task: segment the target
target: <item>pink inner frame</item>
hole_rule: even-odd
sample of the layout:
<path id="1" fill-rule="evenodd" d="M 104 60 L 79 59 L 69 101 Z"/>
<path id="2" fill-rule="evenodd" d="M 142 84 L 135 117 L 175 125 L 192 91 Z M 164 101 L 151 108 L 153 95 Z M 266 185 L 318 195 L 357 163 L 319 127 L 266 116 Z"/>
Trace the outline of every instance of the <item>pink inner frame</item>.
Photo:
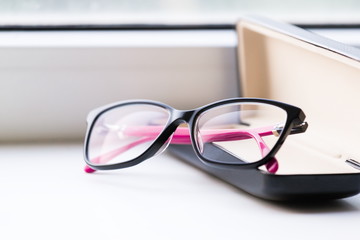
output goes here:
<path id="1" fill-rule="evenodd" d="M 256 141 L 261 153 L 262 157 L 264 157 L 271 151 L 261 137 L 272 135 L 273 126 L 265 127 L 248 130 L 246 131 L 238 129 L 221 129 L 207 130 L 203 131 L 203 142 L 215 142 L 238 140 L 242 140 L 252 138 Z M 99 156 L 92 159 L 91 162 L 96 163 L 105 163 L 131 148 L 143 143 L 155 139 L 164 128 L 160 126 L 138 126 L 134 127 L 128 127 L 123 130 L 123 135 L 143 137 L 136 141 Z M 170 144 L 191 144 L 189 129 L 185 127 L 178 127 L 174 133 L 171 140 Z M 278 161 L 274 158 L 266 164 L 267 170 L 271 173 L 275 173 L 278 169 Z M 88 173 L 96 172 L 86 164 L 84 171 Z"/>

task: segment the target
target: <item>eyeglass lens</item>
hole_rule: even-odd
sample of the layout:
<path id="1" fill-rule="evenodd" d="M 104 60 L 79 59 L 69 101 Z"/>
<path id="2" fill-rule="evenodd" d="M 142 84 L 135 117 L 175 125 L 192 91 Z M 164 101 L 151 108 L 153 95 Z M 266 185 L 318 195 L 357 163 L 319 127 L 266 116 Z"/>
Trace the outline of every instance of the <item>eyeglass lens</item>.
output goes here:
<path id="1" fill-rule="evenodd" d="M 121 163 L 131 160 L 139 156 L 146 151 L 163 130 L 169 120 L 170 112 L 166 109 L 158 106 L 147 104 L 130 104 L 111 109 L 103 113 L 99 116 L 94 124 L 89 138 L 88 157 L 91 163 L 95 165 L 103 165 Z"/>
<path id="2" fill-rule="evenodd" d="M 238 103 L 234 104 L 225 105 L 210 109 L 204 112 L 199 116 L 195 126 L 195 134 L 196 146 L 203 157 L 212 161 L 224 163 L 250 163 L 258 161 L 264 158 L 273 148 L 278 140 L 281 133 L 278 129 L 282 129 L 287 119 L 287 113 L 282 109 L 273 105 L 256 103 Z"/>

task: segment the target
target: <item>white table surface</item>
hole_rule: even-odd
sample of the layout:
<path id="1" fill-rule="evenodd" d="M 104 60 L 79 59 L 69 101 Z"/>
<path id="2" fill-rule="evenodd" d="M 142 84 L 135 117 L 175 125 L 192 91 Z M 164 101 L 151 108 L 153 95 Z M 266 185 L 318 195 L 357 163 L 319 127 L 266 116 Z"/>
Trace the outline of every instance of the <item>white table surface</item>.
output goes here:
<path id="1" fill-rule="evenodd" d="M 279 239 L 351 239 L 357 239 L 360 225 L 360 195 L 342 200 L 309 204 L 276 203 L 255 198 L 178 160 L 170 155 L 165 153 L 132 168 L 114 171 L 99 172 L 94 174 L 83 173 L 82 147 L 80 143 L 69 144 L 29 145 L 1 145 L 0 150 L 1 163 L 0 184 L 0 239 L 158 239 L 258 239 L 262 238 Z"/>

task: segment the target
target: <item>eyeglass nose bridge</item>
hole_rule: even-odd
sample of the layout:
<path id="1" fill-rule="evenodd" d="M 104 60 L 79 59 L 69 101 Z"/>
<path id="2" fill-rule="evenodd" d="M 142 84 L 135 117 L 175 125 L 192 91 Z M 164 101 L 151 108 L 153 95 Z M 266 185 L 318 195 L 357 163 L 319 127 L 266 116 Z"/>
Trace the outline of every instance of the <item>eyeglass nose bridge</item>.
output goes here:
<path id="1" fill-rule="evenodd" d="M 195 111 L 196 110 L 189 110 L 185 111 L 181 110 L 174 110 L 173 109 L 172 114 L 171 122 L 175 122 L 179 121 L 183 122 L 190 123 L 190 122 L 194 115 Z"/>
<path id="2" fill-rule="evenodd" d="M 181 124 L 186 123 L 190 126 L 195 110 L 183 111 L 174 109 L 172 112 L 170 120 L 168 124 L 161 134 L 158 136 L 155 142 L 153 147 L 155 151 L 157 151 L 163 147 L 163 145 L 167 143 L 167 142 L 175 132 L 176 130 Z"/>

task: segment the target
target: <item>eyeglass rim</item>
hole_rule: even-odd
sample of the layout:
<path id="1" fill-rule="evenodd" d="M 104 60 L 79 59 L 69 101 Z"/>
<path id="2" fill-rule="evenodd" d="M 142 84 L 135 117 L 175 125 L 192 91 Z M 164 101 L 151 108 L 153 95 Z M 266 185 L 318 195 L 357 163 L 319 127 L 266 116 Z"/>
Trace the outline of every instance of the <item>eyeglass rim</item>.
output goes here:
<path id="1" fill-rule="evenodd" d="M 121 101 L 109 104 L 95 109 L 90 112 L 87 117 L 87 122 L 88 124 L 85 138 L 84 151 L 84 158 L 87 165 L 96 170 L 110 170 L 130 167 L 136 165 L 149 158 L 155 155 L 156 153 L 181 123 L 187 122 L 189 126 L 191 140 L 193 149 L 200 160 L 204 163 L 215 167 L 228 168 L 232 169 L 237 168 L 245 169 L 248 168 L 256 168 L 265 164 L 272 159 L 281 147 L 294 125 L 304 122 L 305 118 L 304 112 L 298 107 L 278 101 L 261 98 L 231 98 L 217 101 L 191 110 L 179 110 L 161 102 L 150 100 L 140 99 Z M 195 135 L 195 126 L 196 121 L 202 113 L 207 111 L 213 108 L 234 103 L 244 103 L 256 103 L 272 105 L 281 108 L 286 112 L 287 116 L 283 131 L 275 145 L 265 157 L 257 161 L 249 163 L 227 163 L 215 162 L 204 157 L 196 146 Z M 133 159 L 120 163 L 99 165 L 97 164 L 92 164 L 88 156 L 89 143 L 92 130 L 98 118 L 106 112 L 119 107 L 129 105 L 137 105 L 139 104 L 152 105 L 160 107 L 169 111 L 170 116 L 163 130 L 157 138 L 153 142 L 144 153 Z"/>

